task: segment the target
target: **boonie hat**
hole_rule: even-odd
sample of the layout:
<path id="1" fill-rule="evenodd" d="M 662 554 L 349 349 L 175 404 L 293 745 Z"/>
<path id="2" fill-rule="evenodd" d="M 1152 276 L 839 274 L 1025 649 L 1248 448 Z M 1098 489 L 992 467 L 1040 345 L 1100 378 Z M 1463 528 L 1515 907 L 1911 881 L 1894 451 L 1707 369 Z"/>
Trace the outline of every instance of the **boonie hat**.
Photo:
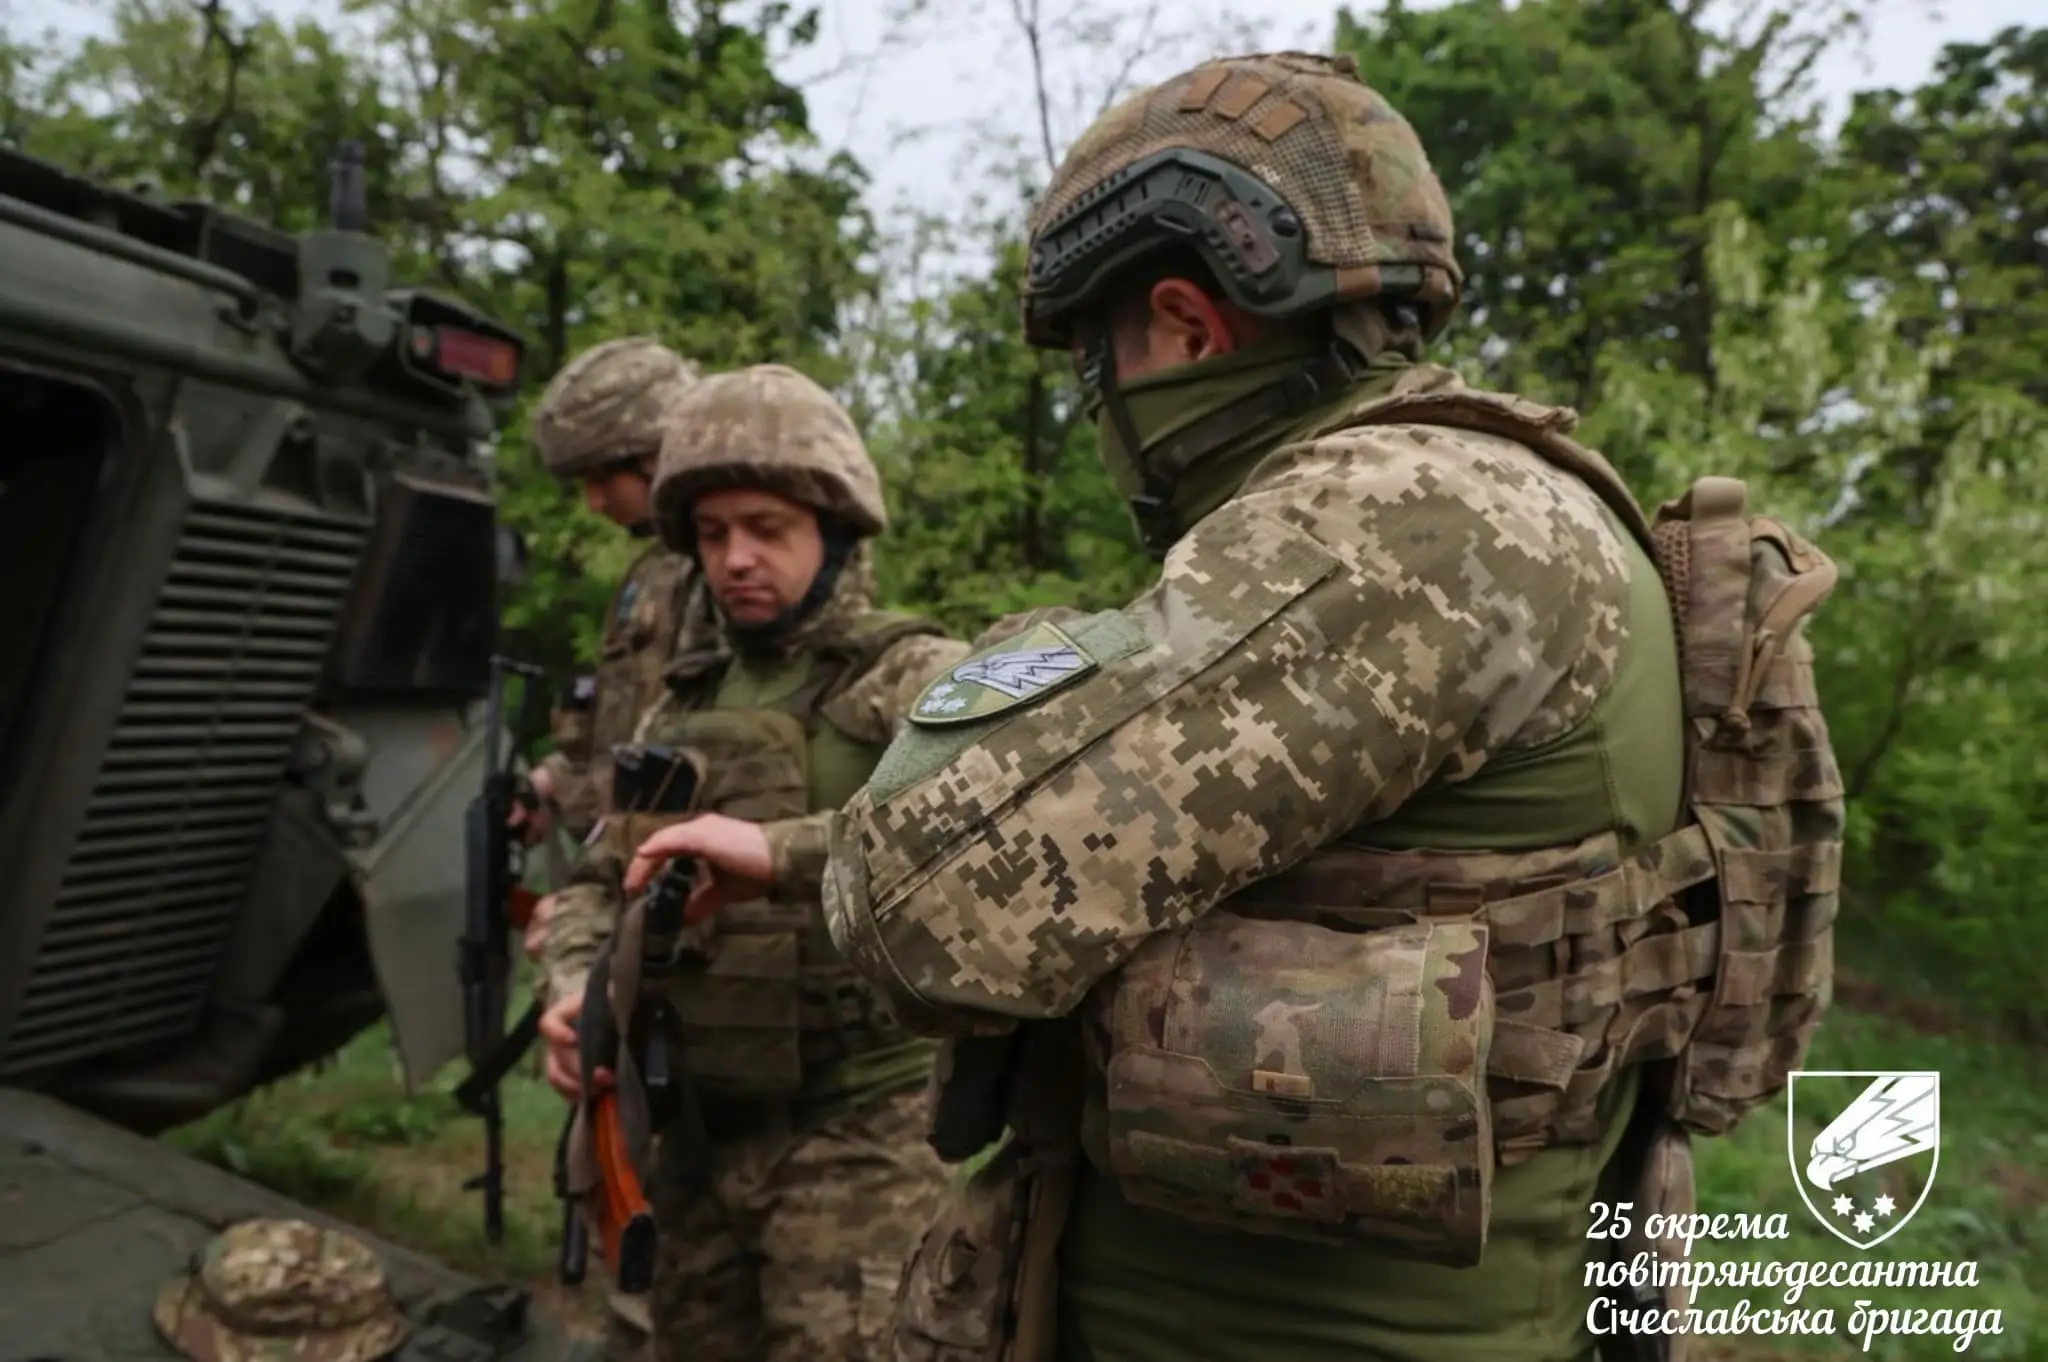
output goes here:
<path id="1" fill-rule="evenodd" d="M 396 1305 L 382 1264 L 366 1245 L 348 1235 L 294 1219 L 255 1219 L 238 1223 L 216 1236 L 196 1255 L 189 1273 L 165 1286 L 156 1299 L 152 1318 L 165 1340 L 195 1362 L 375 1362 L 397 1349 L 411 1327 Z"/>

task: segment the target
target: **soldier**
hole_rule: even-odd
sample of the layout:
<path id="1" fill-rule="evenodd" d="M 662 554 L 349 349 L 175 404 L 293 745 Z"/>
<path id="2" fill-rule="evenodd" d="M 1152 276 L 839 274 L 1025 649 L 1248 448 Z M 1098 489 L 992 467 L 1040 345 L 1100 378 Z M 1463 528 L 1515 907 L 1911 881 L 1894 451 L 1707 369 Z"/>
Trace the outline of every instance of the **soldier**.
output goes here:
<path id="1" fill-rule="evenodd" d="M 1779 524 L 1744 516 L 1742 483 L 1709 477 L 1648 521 L 1604 459 L 1568 438 L 1572 412 L 1469 388 L 1420 358 L 1460 297 L 1448 205 L 1412 128 L 1343 61 L 1288 53 L 1213 60 L 1121 103 L 1077 141 L 1033 212 L 1023 321 L 1032 343 L 1070 349 L 1096 415 L 1103 456 L 1164 567 L 1155 586 L 1122 610 L 1028 617 L 926 690 L 870 783 L 833 819 L 824 899 L 833 940 L 921 1031 L 952 1035 L 934 1127 L 1012 1134 L 951 1199 L 906 1269 L 895 1348 L 918 1362 L 1517 1358 L 1521 1362 L 1661 1354 L 1678 1317 L 1653 1285 L 1597 1296 L 1587 1259 L 1645 1251 L 1650 1216 L 1691 1207 L 1688 1133 L 1720 1133 L 1783 1087 L 1824 1007 L 1840 848 L 1842 794 L 1801 627 L 1834 579 L 1828 560 Z M 648 838 L 627 882 L 684 853 L 721 867 L 701 913 L 764 879 L 789 830 L 690 824 Z"/>
<path id="2" fill-rule="evenodd" d="M 530 773 L 541 807 L 531 819 L 515 806 L 514 819 L 530 843 L 545 835 L 556 810 L 573 839 L 582 841 L 606 807 L 609 747 L 630 737 L 633 724 L 660 693 L 662 670 L 682 647 L 708 642 L 707 604 L 691 560 L 654 539 L 651 486 L 664 415 L 699 379 L 699 368 L 649 337 L 633 336 L 603 342 L 574 357 L 553 377 L 531 417 L 533 442 L 545 466 L 561 482 L 580 481 L 587 507 L 638 537 L 653 540 L 627 571 L 606 614 L 595 676 L 577 683 L 579 692 L 553 716 L 556 749 Z"/>
<path id="3" fill-rule="evenodd" d="M 546 468 L 565 484 L 580 480 L 587 507 L 648 544 L 620 581 L 605 617 L 595 675 L 577 680 L 577 692 L 553 714 L 555 749 L 529 776 L 539 804 L 531 817 L 515 804 L 512 821 L 530 845 L 548 835 L 557 814 L 572 838 L 582 842 L 609 807 L 610 750 L 631 738 L 637 719 L 661 695 L 663 670 L 679 652 L 715 644 L 706 592 L 690 557 L 672 550 L 654 534 L 652 484 L 666 415 L 701 378 L 698 367 L 648 336 L 631 336 L 599 343 L 574 357 L 551 379 L 531 417 L 533 442 Z M 644 1355 L 647 1321 L 639 1301 L 615 1294 L 610 1301 L 614 1362 Z M 537 960 L 551 923 L 563 900 L 560 886 L 537 905 L 526 930 L 525 951 Z M 543 1001 L 562 997 L 549 994 L 544 976 L 536 988 Z"/>
<path id="4" fill-rule="evenodd" d="M 776 849 L 773 883 L 758 901 L 728 907 L 711 948 L 717 961 L 752 962 L 675 985 L 686 1005 L 681 1064 L 702 1099 L 705 1166 L 690 1167 L 681 1134 L 660 1139 L 649 1197 L 661 1232 L 649 1307 L 657 1358 L 878 1360 L 903 1259 L 942 1194 L 945 1171 L 923 1141 L 933 1044 L 905 1032 L 828 942 L 817 897 L 823 844 L 796 838 Z M 668 691 L 639 723 L 637 742 L 695 753 L 703 766 L 697 808 L 706 819 L 786 820 L 837 807 L 863 784 L 923 682 L 966 652 L 932 623 L 874 609 L 870 539 L 887 524 L 879 478 L 846 412 L 818 385 L 785 366 L 765 365 L 704 380 L 671 411 L 653 501 L 664 541 L 697 562 L 714 600 L 722 648 L 678 658 L 668 672 Z M 575 1029 L 585 977 L 620 908 L 617 879 L 641 814 L 608 820 L 547 933 L 542 952 L 556 1004 L 543 1021 L 551 1083 L 572 1098 L 580 1093 Z M 621 1017 L 634 1005 L 613 993 Z"/>

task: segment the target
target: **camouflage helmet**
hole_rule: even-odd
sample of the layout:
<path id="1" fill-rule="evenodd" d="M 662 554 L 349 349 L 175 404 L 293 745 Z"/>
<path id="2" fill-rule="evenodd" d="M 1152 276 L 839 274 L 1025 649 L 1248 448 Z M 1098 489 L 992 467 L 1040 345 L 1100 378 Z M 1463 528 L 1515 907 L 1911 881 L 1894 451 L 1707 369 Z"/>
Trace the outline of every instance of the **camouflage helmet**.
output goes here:
<path id="1" fill-rule="evenodd" d="M 1122 101 L 1083 133 L 1067 154 L 1030 217 L 1023 313 L 1027 340 L 1041 347 L 1068 347 L 1076 314 L 1101 304 L 1105 289 L 1147 256 L 1174 246 L 1194 249 L 1233 302 L 1252 315 L 1280 320 L 1322 311 L 1342 303 L 1384 298 L 1415 305 L 1426 337 L 1439 333 L 1455 309 L 1462 285 L 1447 200 L 1412 127 L 1384 98 L 1359 80 L 1354 59 L 1288 52 L 1217 58 Z"/>
<path id="2" fill-rule="evenodd" d="M 653 491 L 656 517 L 665 536 L 681 537 L 691 502 L 708 491 L 746 486 L 776 493 L 842 519 L 864 536 L 881 533 L 887 518 L 879 475 L 849 414 L 824 388 L 794 369 L 778 364 L 764 364 L 703 379 L 671 409 L 660 453 Z"/>
<path id="3" fill-rule="evenodd" d="M 701 378 L 698 367 L 648 336 L 631 336 L 603 342 L 576 355 L 553 377 L 534 408 L 531 425 L 534 444 L 547 469 L 565 480 L 612 464 L 657 456 L 667 410 Z"/>
<path id="4" fill-rule="evenodd" d="M 165 1339 L 194 1362 L 372 1362 L 394 1351 L 411 1330 L 391 1294 L 383 1267 L 368 1247 L 350 1236 L 299 1220 L 259 1219 L 238 1223 L 215 1237 L 196 1255 L 190 1273 L 165 1286 L 155 1301 L 153 1320 Z"/>

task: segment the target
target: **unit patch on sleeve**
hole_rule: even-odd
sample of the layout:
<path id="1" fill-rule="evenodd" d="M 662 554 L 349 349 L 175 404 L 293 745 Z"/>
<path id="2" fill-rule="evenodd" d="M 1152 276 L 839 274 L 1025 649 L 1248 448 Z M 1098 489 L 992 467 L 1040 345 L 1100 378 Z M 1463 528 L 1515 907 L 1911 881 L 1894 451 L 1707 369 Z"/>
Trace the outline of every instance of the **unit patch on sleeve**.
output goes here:
<path id="1" fill-rule="evenodd" d="M 980 722 L 1036 701 L 1097 668 L 1097 660 L 1055 625 L 1043 623 L 967 659 L 929 684 L 912 707 L 909 717 L 914 724 L 937 727 Z"/>

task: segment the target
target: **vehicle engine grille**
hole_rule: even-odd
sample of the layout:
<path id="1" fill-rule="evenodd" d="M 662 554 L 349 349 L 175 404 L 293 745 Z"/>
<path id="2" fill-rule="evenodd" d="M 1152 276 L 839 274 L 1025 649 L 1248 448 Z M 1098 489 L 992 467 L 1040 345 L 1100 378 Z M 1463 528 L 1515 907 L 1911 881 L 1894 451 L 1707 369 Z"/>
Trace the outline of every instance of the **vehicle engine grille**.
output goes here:
<path id="1" fill-rule="evenodd" d="M 0 1072 L 19 1073 L 183 1036 L 197 1024 L 228 932 L 239 910 L 302 717 L 318 683 L 367 533 L 366 522 L 201 501 L 191 509 L 154 611 L 14 1024 Z"/>

